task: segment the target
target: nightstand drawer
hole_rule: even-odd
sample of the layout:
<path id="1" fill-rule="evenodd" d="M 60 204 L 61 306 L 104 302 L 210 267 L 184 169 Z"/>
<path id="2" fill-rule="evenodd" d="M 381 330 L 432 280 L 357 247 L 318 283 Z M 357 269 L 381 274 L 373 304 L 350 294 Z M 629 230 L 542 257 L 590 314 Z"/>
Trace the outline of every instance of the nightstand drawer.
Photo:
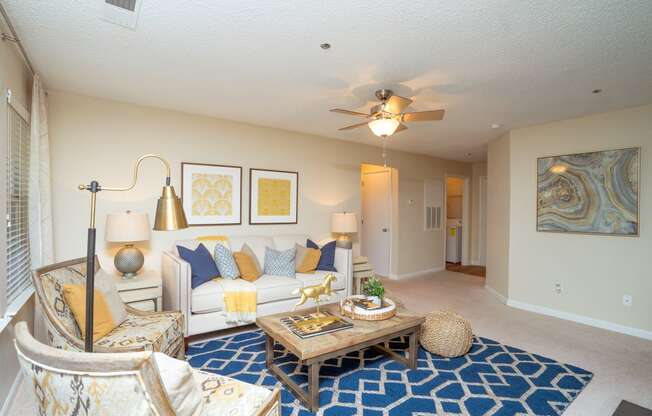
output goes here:
<path id="1" fill-rule="evenodd" d="M 152 270 L 141 270 L 136 277 L 128 279 L 124 279 L 117 271 L 114 275 L 116 286 L 120 296 L 124 302 L 137 309 L 149 311 L 153 310 L 162 311 L 162 282 L 160 273 Z"/>
<path id="2" fill-rule="evenodd" d="M 157 310 L 156 308 L 157 304 L 156 305 L 156 300 L 145 300 L 143 301 L 133 302 L 128 304 L 130 307 L 144 311 L 153 312 Z"/>
<path id="3" fill-rule="evenodd" d="M 146 288 L 131 290 L 123 290 L 119 291 L 119 295 L 125 303 L 128 303 L 157 298 L 162 296 L 162 291 L 160 286 L 158 287 L 150 288 Z"/>

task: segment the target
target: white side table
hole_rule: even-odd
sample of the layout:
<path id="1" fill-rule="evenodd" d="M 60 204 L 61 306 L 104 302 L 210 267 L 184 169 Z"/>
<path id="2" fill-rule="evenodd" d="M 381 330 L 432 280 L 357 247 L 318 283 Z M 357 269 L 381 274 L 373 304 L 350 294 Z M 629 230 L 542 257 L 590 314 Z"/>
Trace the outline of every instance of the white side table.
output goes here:
<path id="1" fill-rule="evenodd" d="M 162 311 L 163 307 L 162 302 L 162 279 L 159 272 L 148 270 L 142 270 L 138 272 L 137 276 L 129 279 L 124 279 L 122 275 L 118 272 L 114 272 L 114 277 L 119 294 L 125 303 L 134 308 L 146 311 Z"/>

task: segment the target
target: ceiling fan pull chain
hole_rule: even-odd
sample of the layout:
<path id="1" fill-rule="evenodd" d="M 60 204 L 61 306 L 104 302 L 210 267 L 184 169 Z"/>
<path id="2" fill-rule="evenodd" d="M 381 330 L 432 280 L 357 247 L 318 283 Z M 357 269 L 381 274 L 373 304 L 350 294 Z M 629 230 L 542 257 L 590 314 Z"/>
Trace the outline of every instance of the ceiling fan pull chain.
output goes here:
<path id="1" fill-rule="evenodd" d="M 386 167 L 387 167 L 387 159 L 386 146 L 387 138 L 386 136 L 381 138 L 382 146 L 382 152 L 383 166 Z"/>

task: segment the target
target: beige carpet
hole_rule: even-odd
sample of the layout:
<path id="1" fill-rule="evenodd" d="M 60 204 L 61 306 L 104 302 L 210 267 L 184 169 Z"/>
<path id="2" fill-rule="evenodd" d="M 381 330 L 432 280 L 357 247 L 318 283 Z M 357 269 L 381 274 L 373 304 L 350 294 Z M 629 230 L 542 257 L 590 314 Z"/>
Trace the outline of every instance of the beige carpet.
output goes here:
<path id="1" fill-rule="evenodd" d="M 391 281 L 384 279 L 389 295 L 401 301 L 411 309 L 424 313 L 440 308 L 446 308 L 459 312 L 471 321 L 475 333 L 492 339 L 592 371 L 596 376 L 564 414 L 564 416 L 610 416 L 623 399 L 652 409 L 652 342 L 595 328 L 511 308 L 499 303 L 484 287 L 484 278 L 445 271 L 439 273 L 401 281 Z M 24 382 L 18 398 L 8 415 L 24 416 L 32 413 L 27 410 L 30 395 Z"/>
<path id="2" fill-rule="evenodd" d="M 470 321 L 476 334 L 539 354 L 592 371 L 595 375 L 592 381 L 567 410 L 563 416 L 591 416 L 612 415 L 622 398 L 645 407 L 652 408 L 652 341 L 645 340 L 508 307 L 500 302 L 484 288 L 484 278 L 445 271 L 407 280 L 395 281 L 383 280 L 391 296 L 398 298 L 411 309 L 424 313 L 440 308 L 447 308 L 460 313 Z"/>

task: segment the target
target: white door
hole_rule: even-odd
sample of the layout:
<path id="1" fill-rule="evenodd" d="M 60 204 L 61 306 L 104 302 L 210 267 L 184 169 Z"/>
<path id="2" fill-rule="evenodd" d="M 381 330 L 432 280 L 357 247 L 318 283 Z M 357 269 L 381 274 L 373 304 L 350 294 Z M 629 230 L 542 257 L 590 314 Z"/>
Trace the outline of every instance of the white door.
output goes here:
<path id="1" fill-rule="evenodd" d="M 481 176 L 479 183 L 479 233 L 477 243 L 478 241 L 478 260 L 481 266 L 486 264 L 486 240 L 487 218 L 487 176 Z"/>
<path id="2" fill-rule="evenodd" d="M 368 257 L 376 273 L 385 277 L 389 276 L 390 250 L 391 194 L 391 179 L 390 171 L 363 173 L 362 194 L 362 244 L 361 249 L 362 255 Z"/>

